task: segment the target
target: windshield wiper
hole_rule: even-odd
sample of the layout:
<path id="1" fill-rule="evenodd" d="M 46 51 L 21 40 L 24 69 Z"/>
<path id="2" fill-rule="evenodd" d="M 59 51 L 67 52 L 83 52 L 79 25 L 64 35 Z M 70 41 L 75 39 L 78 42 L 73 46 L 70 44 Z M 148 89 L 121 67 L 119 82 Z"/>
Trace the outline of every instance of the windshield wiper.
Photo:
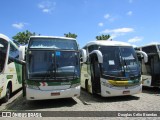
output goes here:
<path id="1" fill-rule="evenodd" d="M 122 74 L 125 75 L 126 71 L 124 65 L 122 61 L 123 59 L 121 53 L 119 52 L 120 59 L 119 60 L 120 64 L 123 68 Z"/>
<path id="2" fill-rule="evenodd" d="M 55 77 L 55 73 L 53 71 L 53 67 L 54 69 L 53 64 L 51 64 L 45 74 L 44 78 L 41 79 L 43 80 L 49 80 L 49 78 L 51 78 Z M 48 77 L 48 75 L 49 75 L 49 76 Z M 46 78 L 47 78 L 48 79 L 46 79 Z"/>
<path id="3" fill-rule="evenodd" d="M 128 69 L 131 74 L 133 72 L 130 67 L 126 62 L 126 61 L 125 57 L 123 60 L 127 69 Z M 126 71 L 125 72 L 126 74 Z"/>
<path id="4" fill-rule="evenodd" d="M 133 72 L 127 63 L 125 58 L 124 58 L 120 55 L 121 58 L 120 63 L 122 66 L 124 71 L 123 72 L 126 77 L 129 77 L 130 75 L 129 72 L 132 72 Z M 122 64 L 122 60 L 121 62 L 122 59 L 124 64 Z M 128 73 L 127 71 L 128 71 L 129 71 Z M 120 54 L 120 53 L 119 52 L 119 54 Z M 126 67 L 125 68 L 125 66 L 126 66 Z M 127 69 L 128 69 L 129 70 L 127 70 Z"/>
<path id="5" fill-rule="evenodd" d="M 55 63 L 54 58 L 52 58 L 52 62 L 47 71 L 46 71 L 46 74 L 45 77 L 43 79 L 46 79 L 46 76 L 49 79 L 49 78 L 53 78 L 54 77 L 54 79 L 56 80 L 56 75 L 55 74 L 56 74 L 56 68 L 54 63 Z M 52 57 L 54 57 L 54 55 L 52 54 Z M 48 75 L 49 75 L 49 76 Z M 48 77 L 47 76 L 48 76 Z"/>

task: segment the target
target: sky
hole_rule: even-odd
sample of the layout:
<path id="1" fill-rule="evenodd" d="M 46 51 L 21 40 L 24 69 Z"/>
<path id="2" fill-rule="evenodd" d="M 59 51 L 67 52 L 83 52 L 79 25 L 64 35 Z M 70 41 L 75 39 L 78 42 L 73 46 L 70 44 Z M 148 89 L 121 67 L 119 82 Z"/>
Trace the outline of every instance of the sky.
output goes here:
<path id="1" fill-rule="evenodd" d="M 78 43 L 82 48 L 87 42 L 95 40 L 97 35 L 110 34 L 112 40 L 120 41 L 129 43 L 135 46 L 140 46 L 153 43 L 160 43 L 160 0 L 0 0 L 0 33 L 4 34 L 10 38 L 10 39 L 19 32 L 22 32 L 26 30 L 37 33 L 37 34 L 53 36 L 64 36 L 64 33 L 74 33 L 78 35 L 77 40 Z"/>

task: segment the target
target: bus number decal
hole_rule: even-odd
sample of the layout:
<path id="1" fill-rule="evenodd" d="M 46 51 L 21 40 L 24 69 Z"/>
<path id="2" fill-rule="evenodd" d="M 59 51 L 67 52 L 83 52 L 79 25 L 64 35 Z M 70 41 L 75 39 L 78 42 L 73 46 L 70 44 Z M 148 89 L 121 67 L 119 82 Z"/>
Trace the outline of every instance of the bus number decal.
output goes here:
<path id="1" fill-rule="evenodd" d="M 62 54 L 59 52 L 60 51 L 56 52 L 56 56 L 60 56 Z"/>

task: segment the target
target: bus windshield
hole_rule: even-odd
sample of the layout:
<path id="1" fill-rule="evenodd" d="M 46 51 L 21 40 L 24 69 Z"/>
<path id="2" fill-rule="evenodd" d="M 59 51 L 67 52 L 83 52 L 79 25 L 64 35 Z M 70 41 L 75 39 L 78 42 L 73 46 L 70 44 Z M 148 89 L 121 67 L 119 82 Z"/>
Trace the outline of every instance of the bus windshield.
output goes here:
<path id="1" fill-rule="evenodd" d="M 74 40 L 63 39 L 57 38 L 31 38 L 29 44 L 29 48 L 49 48 L 56 49 L 71 50 L 78 50 L 76 41 Z"/>
<path id="2" fill-rule="evenodd" d="M 134 76 L 139 74 L 140 73 L 139 68 L 138 62 L 136 56 L 136 55 L 133 48 L 131 47 L 126 47 L 110 46 L 101 46 L 100 49 L 101 53 L 102 51 L 103 56 L 102 73 L 103 75 L 107 75 L 119 77 L 125 77 L 125 72 L 128 71 L 130 76 Z"/>
<path id="3" fill-rule="evenodd" d="M 34 51 L 30 51 L 29 54 L 28 58 L 29 66 L 29 79 L 46 80 L 65 80 L 79 78 L 80 74 L 79 62 L 78 55 L 79 57 L 79 53 L 74 51 L 51 51 L 47 50 L 43 51 L 38 50 Z"/>
<path id="4" fill-rule="evenodd" d="M 120 47 L 121 58 L 122 58 L 123 63 L 125 71 L 126 72 L 130 71 L 129 72 L 129 73 L 131 76 L 138 75 L 140 73 L 140 69 L 139 66 L 140 68 L 138 61 L 138 59 L 136 55 L 135 50 L 131 47 Z"/>
<path id="5" fill-rule="evenodd" d="M 7 50 L 8 46 L 8 42 L 2 39 L 0 39 L 0 73 L 3 71 L 6 59 Z"/>

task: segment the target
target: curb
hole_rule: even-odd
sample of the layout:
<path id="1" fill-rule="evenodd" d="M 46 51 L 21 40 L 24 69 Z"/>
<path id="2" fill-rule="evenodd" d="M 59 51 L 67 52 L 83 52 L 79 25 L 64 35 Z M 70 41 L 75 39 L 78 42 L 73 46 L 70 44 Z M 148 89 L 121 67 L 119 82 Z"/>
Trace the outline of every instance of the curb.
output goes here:
<path id="1" fill-rule="evenodd" d="M 5 111 L 6 110 L 11 106 L 17 101 L 22 98 L 22 90 L 20 90 L 20 91 L 16 93 L 13 97 L 10 98 L 8 102 L 4 103 L 2 103 L 2 105 L 0 107 L 0 111 Z"/>

